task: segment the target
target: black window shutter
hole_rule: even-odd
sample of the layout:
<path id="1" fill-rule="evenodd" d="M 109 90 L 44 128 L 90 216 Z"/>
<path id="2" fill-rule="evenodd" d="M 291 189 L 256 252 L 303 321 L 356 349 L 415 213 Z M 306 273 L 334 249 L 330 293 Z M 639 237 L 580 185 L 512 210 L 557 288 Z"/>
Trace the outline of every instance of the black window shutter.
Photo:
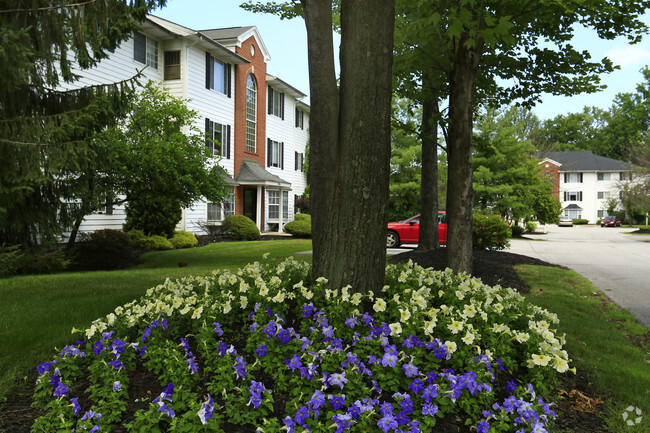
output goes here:
<path id="1" fill-rule="evenodd" d="M 568 181 L 568 173 L 564 173 L 564 183 L 567 183 Z"/>
<path id="2" fill-rule="evenodd" d="M 583 173 L 580 173 L 579 176 L 579 182 L 582 183 L 583 183 Z"/>
<path id="3" fill-rule="evenodd" d="M 564 201 L 567 201 L 567 193 L 565 190 L 563 194 L 564 198 Z M 566 177 L 566 174 L 565 175 Z"/>
<path id="4" fill-rule="evenodd" d="M 209 89 L 211 88 L 212 64 L 212 58 L 210 54 L 211 53 L 206 52 L 206 88 Z"/>
<path id="5" fill-rule="evenodd" d="M 227 64 L 226 67 L 226 81 L 227 79 L 226 86 L 226 92 L 228 97 L 230 98 L 232 97 L 231 90 L 232 67 L 232 65 L 231 64 Z"/>
<path id="6" fill-rule="evenodd" d="M 297 171 L 298 171 L 298 152 L 294 152 L 294 170 Z"/>
<path id="7" fill-rule="evenodd" d="M 578 201 L 582 201 L 582 192 L 581 190 L 578 194 Z"/>
<path id="8" fill-rule="evenodd" d="M 212 137 L 210 125 L 211 122 L 210 122 L 209 118 L 205 118 L 205 129 L 206 137 L 205 144 L 207 148 L 210 148 L 210 145 L 212 141 Z"/>
<path id="9" fill-rule="evenodd" d="M 268 114 L 272 114 L 273 112 L 273 90 L 269 85 L 268 90 Z"/>
<path id="10" fill-rule="evenodd" d="M 284 120 L 284 93 L 281 93 L 280 96 L 280 103 L 281 119 Z"/>
<path id="11" fill-rule="evenodd" d="M 267 167 L 269 167 L 271 166 L 272 158 L 271 156 L 272 152 L 272 143 L 271 139 L 267 139 Z"/>
<path id="12" fill-rule="evenodd" d="M 284 152 L 284 144 L 282 141 L 279 145 L 279 163 L 280 169 L 283 169 Z"/>
<path id="13" fill-rule="evenodd" d="M 230 151 L 230 141 L 231 127 L 232 126 L 228 125 L 226 127 L 226 141 L 227 145 L 226 152 L 226 158 L 229 159 L 231 158 Z"/>

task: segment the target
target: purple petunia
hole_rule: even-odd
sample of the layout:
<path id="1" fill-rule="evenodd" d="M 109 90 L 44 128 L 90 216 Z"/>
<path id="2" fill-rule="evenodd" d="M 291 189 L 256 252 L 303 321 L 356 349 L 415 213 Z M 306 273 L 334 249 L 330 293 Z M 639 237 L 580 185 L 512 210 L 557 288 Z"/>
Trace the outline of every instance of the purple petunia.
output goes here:
<path id="1" fill-rule="evenodd" d="M 301 361 L 301 359 L 298 355 L 294 355 L 291 359 L 292 360 L 285 360 L 285 362 L 290 370 L 295 372 L 295 369 L 299 369 L 304 366 L 303 365 Z"/>
<path id="2" fill-rule="evenodd" d="M 68 386 L 66 385 L 62 382 L 58 382 L 53 394 L 55 396 L 58 398 L 62 398 L 64 396 L 68 394 L 69 390 Z"/>
<path id="3" fill-rule="evenodd" d="M 358 320 L 357 317 L 349 317 L 351 318 L 347 318 L 345 322 L 345 325 L 353 329 L 358 324 Z"/>
<path id="4" fill-rule="evenodd" d="M 74 414 L 76 417 L 81 410 L 81 407 L 78 400 L 78 397 L 74 397 L 70 398 L 71 405 L 73 409 L 74 413 Z"/>
<path id="5" fill-rule="evenodd" d="M 278 334 L 278 339 L 279 337 L 281 343 L 284 344 L 288 343 L 291 339 L 291 335 L 289 331 L 285 329 L 282 329 Z"/>
<path id="6" fill-rule="evenodd" d="M 438 408 L 437 406 L 430 403 L 424 403 L 422 407 L 422 414 L 424 415 L 428 415 L 433 416 L 438 412 Z"/>
<path id="7" fill-rule="evenodd" d="M 233 367 L 236 373 L 237 377 L 237 379 L 242 379 L 246 377 L 246 370 L 245 365 L 246 367 L 247 363 L 243 358 L 242 356 L 238 356 L 240 357 L 236 357 L 236 363 Z"/>
<path id="8" fill-rule="evenodd" d="M 484 421 L 480 421 L 477 425 L 477 433 L 486 433 L 489 431 L 490 425 L 488 422 Z"/>
<path id="9" fill-rule="evenodd" d="M 410 378 L 418 374 L 419 373 L 418 368 L 411 363 L 413 362 L 409 362 L 409 363 L 402 365 L 402 368 L 408 378 Z"/>
<path id="10" fill-rule="evenodd" d="M 252 379 L 250 389 L 251 397 L 247 405 L 247 406 L 252 404 L 254 408 L 258 408 L 262 401 L 261 394 L 266 391 L 264 385 L 260 382 L 253 380 Z"/>
<path id="11" fill-rule="evenodd" d="M 516 383 L 508 380 L 506 383 L 506 391 L 512 394 L 513 393 L 514 393 L 517 387 Z"/>
<path id="12" fill-rule="evenodd" d="M 377 424 L 384 433 L 386 433 L 390 430 L 394 430 L 398 427 L 398 423 L 396 419 L 391 415 L 386 415 L 379 420 Z"/>
<path id="13" fill-rule="evenodd" d="M 39 375 L 41 375 L 46 372 L 50 370 L 52 366 L 52 363 L 48 362 L 41 362 L 37 367 L 37 371 Z"/>
<path id="14" fill-rule="evenodd" d="M 215 327 L 214 332 L 219 336 L 223 336 L 224 332 L 223 331 L 220 323 L 216 322 L 213 323 L 213 324 Z"/>
<path id="15" fill-rule="evenodd" d="M 122 391 L 123 386 L 121 382 L 120 381 L 116 381 L 113 383 L 113 387 L 112 387 L 114 392 L 118 392 Z"/>
<path id="16" fill-rule="evenodd" d="M 262 344 L 263 345 L 259 345 L 256 349 L 256 355 L 261 358 L 262 357 L 263 357 L 267 354 L 267 350 L 268 350 L 266 345 Z"/>
<path id="17" fill-rule="evenodd" d="M 121 368 L 125 368 L 123 363 L 117 359 L 114 359 L 110 361 L 109 360 L 108 365 L 112 366 L 115 370 L 120 370 Z"/>
<path id="18" fill-rule="evenodd" d="M 330 395 L 329 398 L 331 407 L 335 410 L 339 410 L 344 408 L 345 406 L 345 393 L 340 396 Z"/>
<path id="19" fill-rule="evenodd" d="M 199 368 L 194 358 L 189 358 L 185 360 L 188 364 L 188 371 L 192 372 L 190 373 L 193 374 L 198 373 Z"/>
<path id="20" fill-rule="evenodd" d="M 142 337 L 141 336 L 141 341 L 145 342 L 144 341 L 151 335 L 151 329 L 152 328 L 148 327 L 144 330 Z"/>
<path id="21" fill-rule="evenodd" d="M 213 417 L 212 413 L 214 409 L 214 405 L 212 397 L 208 393 L 208 400 L 202 404 L 200 409 L 197 414 L 199 417 L 203 425 L 205 425 L 208 419 L 212 419 Z"/>
<path id="22" fill-rule="evenodd" d="M 335 373 L 329 376 L 328 383 L 333 386 L 339 386 L 343 390 L 344 384 L 348 382 L 347 378 L 345 376 L 345 372 L 340 372 L 342 373 Z"/>
<path id="23" fill-rule="evenodd" d="M 310 414 L 308 410 L 305 406 L 301 406 L 296 413 L 294 417 L 294 422 L 298 425 L 304 425 L 305 421 L 305 419 L 310 417 Z"/>

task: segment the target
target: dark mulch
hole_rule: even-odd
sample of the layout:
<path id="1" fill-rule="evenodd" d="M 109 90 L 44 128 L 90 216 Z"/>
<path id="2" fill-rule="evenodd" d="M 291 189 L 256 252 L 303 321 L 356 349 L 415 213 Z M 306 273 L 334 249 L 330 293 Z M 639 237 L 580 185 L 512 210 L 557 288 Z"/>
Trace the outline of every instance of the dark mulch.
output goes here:
<path id="1" fill-rule="evenodd" d="M 555 409 L 558 415 L 554 431 L 581 433 L 606 433 L 607 431 L 599 415 L 603 405 L 597 403 L 599 398 L 606 400 L 608 394 L 593 387 L 587 374 L 582 370 L 575 374 L 569 373 L 560 375 L 560 395 Z M 487 284 L 513 288 L 525 294 L 531 289 L 516 273 L 514 266 L 521 264 L 527 264 L 547 266 L 557 266 L 536 259 L 512 253 L 491 251 L 474 251 L 473 275 L 480 278 Z M 27 381 L 30 385 L 21 387 L 0 406 L 0 433 L 28 433 L 34 420 L 40 413 L 30 406 L 35 376 L 31 376 Z M 389 261 L 395 263 L 412 260 L 422 266 L 442 270 L 446 267 L 445 249 L 439 251 L 423 253 L 405 250 L 404 253 L 391 257 Z M 444 433 L 471 433 L 460 418 L 448 417 L 438 425 L 437 431 Z M 130 386 L 142 388 L 133 391 L 135 395 L 150 393 L 154 396 L 160 392 L 156 387 L 155 380 L 138 380 L 132 376 Z M 201 239 L 203 245 L 215 239 Z M 273 239 L 266 235 L 263 239 Z"/>

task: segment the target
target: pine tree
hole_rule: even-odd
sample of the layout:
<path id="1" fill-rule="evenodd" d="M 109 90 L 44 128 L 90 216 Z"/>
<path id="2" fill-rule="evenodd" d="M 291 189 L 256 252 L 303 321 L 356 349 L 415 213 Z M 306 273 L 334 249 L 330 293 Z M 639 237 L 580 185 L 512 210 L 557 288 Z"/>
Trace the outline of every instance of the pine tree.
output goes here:
<path id="1" fill-rule="evenodd" d="M 92 179 L 87 176 L 100 164 L 102 152 L 94 146 L 93 136 L 125 115 L 129 109 L 136 78 L 111 85 L 86 87 L 73 90 L 61 90 L 79 78 L 74 72 L 74 68 L 86 69 L 94 66 L 131 35 L 150 10 L 164 6 L 167 0 L 92 0 L 76 2 L 62 0 L 56 3 L 43 0 L 4 0 L 0 14 L 0 130 L 0 243 L 31 245 L 51 243 L 71 225 L 80 212 L 88 212 L 77 205 L 80 195 L 92 187 Z"/>

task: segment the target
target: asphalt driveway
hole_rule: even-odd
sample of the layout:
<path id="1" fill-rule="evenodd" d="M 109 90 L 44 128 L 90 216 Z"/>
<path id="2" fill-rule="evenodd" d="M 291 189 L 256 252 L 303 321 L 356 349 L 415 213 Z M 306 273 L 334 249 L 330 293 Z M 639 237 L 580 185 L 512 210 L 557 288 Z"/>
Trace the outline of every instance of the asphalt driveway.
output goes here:
<path id="1" fill-rule="evenodd" d="M 548 225 L 544 234 L 527 235 L 527 239 L 511 239 L 511 246 L 507 251 L 540 259 L 550 263 L 562 265 L 574 270 L 588 279 L 614 302 L 631 313 L 650 330 L 650 236 L 629 234 L 635 229 L 591 226 L 559 227 L 555 225 Z"/>

